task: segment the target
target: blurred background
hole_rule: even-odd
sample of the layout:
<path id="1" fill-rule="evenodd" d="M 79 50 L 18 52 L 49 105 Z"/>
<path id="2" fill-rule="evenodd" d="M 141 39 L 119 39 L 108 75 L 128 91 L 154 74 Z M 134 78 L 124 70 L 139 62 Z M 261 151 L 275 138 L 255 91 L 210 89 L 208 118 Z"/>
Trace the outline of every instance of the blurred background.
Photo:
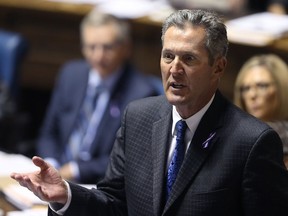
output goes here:
<path id="1" fill-rule="evenodd" d="M 174 10 L 185 8 L 205 8 L 214 9 L 222 14 L 227 21 L 254 13 L 270 11 L 268 2 L 262 1 L 220 0 L 216 1 L 198 0 L 193 1 L 185 0 L 158 1 L 130 0 L 93 0 L 55 0 L 51 1 L 43 0 L 0 0 L 0 31 L 11 32 L 21 36 L 24 40 L 22 49 L 14 64 L 16 66 L 15 81 L 17 92 L 10 102 L 3 102 L 8 109 L 5 115 L 0 116 L 0 148 L 11 152 L 22 153 L 28 156 L 33 155 L 33 141 L 38 133 L 48 104 L 55 79 L 61 65 L 68 60 L 82 57 L 80 46 L 79 29 L 79 24 L 84 15 L 95 7 L 102 9 L 129 20 L 132 25 L 134 47 L 133 48 L 133 61 L 138 68 L 145 73 L 160 76 L 159 65 L 161 46 L 161 21 Z M 230 40 L 230 47 L 228 55 L 228 64 L 225 75 L 221 83 L 221 89 L 224 95 L 232 100 L 235 78 L 242 64 L 250 57 L 259 53 L 275 53 L 288 62 L 288 37 L 284 35 L 259 45 L 248 42 Z M 284 10 L 275 11 L 286 17 L 287 0 L 280 2 L 284 6 Z M 7 63 L 4 59 L 5 54 L 1 54 L 0 58 Z M 0 71 L 2 66 L 0 62 Z"/>

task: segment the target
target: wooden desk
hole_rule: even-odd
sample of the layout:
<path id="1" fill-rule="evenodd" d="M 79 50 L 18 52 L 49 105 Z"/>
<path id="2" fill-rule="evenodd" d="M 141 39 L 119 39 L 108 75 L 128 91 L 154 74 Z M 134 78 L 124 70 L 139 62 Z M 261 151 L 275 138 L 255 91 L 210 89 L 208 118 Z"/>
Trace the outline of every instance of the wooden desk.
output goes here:
<path id="1" fill-rule="evenodd" d="M 0 193 L 0 207 L 4 212 L 4 216 L 6 216 L 6 213 L 10 211 L 13 211 L 18 210 L 16 208 L 7 201 L 5 199 L 3 195 L 3 194 Z"/>
<path id="2" fill-rule="evenodd" d="M 19 209 L 5 199 L 5 195 L 3 194 L 2 189 L 10 185 L 15 185 L 20 187 L 17 182 L 8 176 L 0 176 L 0 209 L 4 210 L 5 214 L 10 211 L 19 211 Z M 35 205 L 31 208 L 36 209 L 42 209 L 46 211 L 47 207 L 44 205 Z M 30 193 L 28 190 L 28 189 L 26 190 Z M 26 198 L 29 199 L 29 197 Z"/>
<path id="3" fill-rule="evenodd" d="M 12 178 L 6 177 L 0 177 L 0 207 L 5 213 L 9 211 L 13 211 L 17 210 L 13 205 L 6 200 L 4 195 L 1 191 L 1 189 L 10 184 L 14 184 L 16 182 L 11 179 Z"/>
<path id="4" fill-rule="evenodd" d="M 93 6 L 94 5 L 88 4 L 76 4 L 60 2 L 56 2 L 44 0 L 24 0 L 26 1 L 20 0 L 0 0 L 0 6 L 10 8 L 19 9 L 28 9 L 41 11 L 46 12 L 71 13 L 77 15 L 83 15 L 90 11 Z"/>

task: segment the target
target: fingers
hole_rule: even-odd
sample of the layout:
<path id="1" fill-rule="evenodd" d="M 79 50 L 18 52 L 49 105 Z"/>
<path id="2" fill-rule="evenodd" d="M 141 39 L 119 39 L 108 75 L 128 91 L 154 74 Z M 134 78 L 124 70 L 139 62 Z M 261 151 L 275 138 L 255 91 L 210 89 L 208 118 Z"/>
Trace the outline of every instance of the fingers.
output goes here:
<path id="1" fill-rule="evenodd" d="M 16 180 L 17 173 L 11 173 L 10 176 L 12 179 Z"/>
<path id="2" fill-rule="evenodd" d="M 11 173 L 10 176 L 11 178 L 17 181 L 23 181 L 24 179 L 22 174 L 18 173 Z"/>
<path id="3" fill-rule="evenodd" d="M 40 157 L 36 156 L 35 155 L 32 159 L 32 161 L 35 165 L 41 169 L 41 171 L 44 171 L 48 169 L 50 165 L 46 162 Z M 10 177 L 16 180 L 22 177 L 20 176 L 23 174 L 18 173 L 14 173 L 16 172 L 12 173 L 11 172 Z"/>
<path id="4" fill-rule="evenodd" d="M 32 159 L 33 163 L 37 166 L 42 170 L 43 170 L 47 169 L 48 165 L 42 158 L 35 156 Z M 27 173 L 20 173 L 12 172 L 10 175 L 11 178 L 19 182 L 19 181 L 23 181 L 24 180 L 24 176 L 26 176 L 29 174 Z"/>
<path id="5" fill-rule="evenodd" d="M 14 173 L 10 175 L 12 176 L 11 177 L 17 181 L 18 181 L 19 185 L 25 187 L 32 192 L 38 197 L 42 200 L 46 201 L 47 200 L 47 196 L 46 195 L 43 191 L 41 185 L 37 184 L 38 183 L 33 183 L 29 177 L 30 176 Z"/>
<path id="6" fill-rule="evenodd" d="M 24 175 L 21 181 L 18 181 L 21 186 L 25 187 L 31 191 L 33 192 L 33 187 L 31 186 L 33 186 L 31 181 L 29 177 L 25 176 Z"/>
<path id="7" fill-rule="evenodd" d="M 29 189 L 30 191 L 29 184 L 31 184 L 31 181 L 27 175 L 23 174 L 16 173 L 12 173 L 10 176 L 12 178 L 17 181 L 20 185 Z"/>
<path id="8" fill-rule="evenodd" d="M 41 169 L 41 171 L 44 171 L 48 169 L 49 168 L 49 164 L 42 159 L 41 157 L 35 156 L 32 158 L 33 163 Z"/>

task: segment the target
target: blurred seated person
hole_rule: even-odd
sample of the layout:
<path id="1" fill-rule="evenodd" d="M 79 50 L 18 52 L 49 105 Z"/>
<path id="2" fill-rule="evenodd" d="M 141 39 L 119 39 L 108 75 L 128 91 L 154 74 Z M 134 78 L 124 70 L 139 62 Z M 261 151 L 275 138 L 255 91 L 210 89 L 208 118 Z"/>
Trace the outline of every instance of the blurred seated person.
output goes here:
<path id="1" fill-rule="evenodd" d="M 279 14 L 285 14 L 287 13 L 288 5 L 288 0 L 248 0 L 247 5 L 247 7 L 250 13 L 254 13 L 266 11 Z"/>
<path id="2" fill-rule="evenodd" d="M 234 92 L 234 103 L 242 109 L 256 117 L 267 123 L 278 132 L 279 135 L 282 140 L 286 167 L 288 168 L 288 100 L 287 96 L 288 88 L 288 66 L 279 56 L 272 54 L 255 55 L 246 61 L 243 65 L 238 74 L 236 80 Z"/>
<path id="3" fill-rule="evenodd" d="M 160 78 L 150 79 L 151 77 L 145 76 L 132 67 L 129 61 L 131 49 L 130 32 L 128 23 L 113 16 L 93 10 L 83 20 L 80 27 L 81 34 L 82 50 L 85 60 L 77 60 L 66 63 L 62 68 L 59 74 L 37 143 L 37 154 L 47 159 L 51 164 L 55 165 L 65 179 L 80 183 L 94 183 L 101 179 L 106 169 L 110 152 L 114 143 L 117 129 L 120 127 L 121 116 L 127 104 L 133 100 L 161 94 L 156 88 L 153 82 L 158 79 L 161 84 Z"/>

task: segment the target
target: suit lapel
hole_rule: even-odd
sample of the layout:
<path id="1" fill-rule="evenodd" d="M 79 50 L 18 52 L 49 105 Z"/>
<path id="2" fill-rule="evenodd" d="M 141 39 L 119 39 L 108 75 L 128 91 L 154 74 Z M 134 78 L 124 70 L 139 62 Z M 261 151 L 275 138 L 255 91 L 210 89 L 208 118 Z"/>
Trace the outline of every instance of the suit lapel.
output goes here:
<path id="1" fill-rule="evenodd" d="M 171 195 L 168 200 L 164 209 L 164 213 L 171 208 L 173 204 L 182 193 L 185 193 L 185 189 L 189 186 L 198 173 L 206 159 L 212 149 L 216 144 L 218 139 L 217 132 L 218 128 L 222 126 L 220 106 L 224 104 L 220 101 L 218 93 L 217 93 L 215 98 L 209 109 L 207 111 L 202 118 L 196 130 L 192 141 L 186 154 L 182 165 L 172 189 Z"/>
<path id="2" fill-rule="evenodd" d="M 70 110 L 70 115 L 67 117 L 65 125 L 69 126 L 68 127 L 67 129 L 66 140 L 68 140 L 75 127 L 75 124 L 78 120 L 79 113 L 81 108 L 81 106 L 86 95 L 87 86 L 88 84 L 89 74 L 89 70 L 88 66 L 85 65 L 85 68 L 83 68 L 83 71 L 79 71 L 82 73 L 79 75 L 74 77 L 74 79 L 77 79 L 78 85 L 76 86 L 77 90 L 73 92 L 73 103 L 69 105 L 72 106 L 69 108 L 74 110 L 71 112 Z M 69 92 L 67 92 L 66 97 L 69 95 Z M 71 98 L 68 99 L 71 101 Z"/>
<path id="3" fill-rule="evenodd" d="M 162 106 L 159 110 L 161 111 L 161 117 L 159 121 L 157 121 L 153 124 L 152 143 L 152 147 L 153 169 L 153 203 L 154 215 L 159 215 L 162 208 L 163 198 L 164 179 L 166 175 L 166 160 L 168 152 L 167 151 L 167 145 L 171 139 L 171 128 L 171 123 L 172 119 L 171 115 L 172 111 L 172 106 L 167 104 Z"/>

